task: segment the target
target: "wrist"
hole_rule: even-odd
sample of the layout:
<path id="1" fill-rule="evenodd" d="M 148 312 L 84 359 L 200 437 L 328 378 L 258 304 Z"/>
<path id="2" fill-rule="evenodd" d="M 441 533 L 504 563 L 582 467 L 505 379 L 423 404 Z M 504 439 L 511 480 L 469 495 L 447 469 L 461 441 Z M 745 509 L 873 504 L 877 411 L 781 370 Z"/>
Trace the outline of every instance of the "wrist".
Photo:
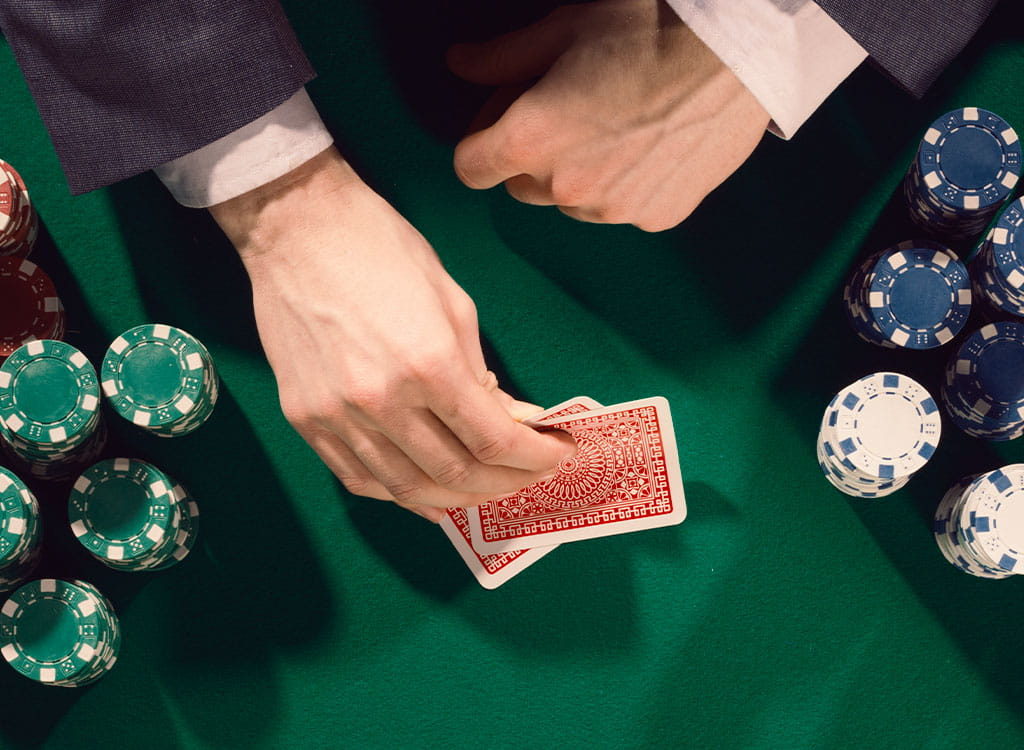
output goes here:
<path id="1" fill-rule="evenodd" d="M 249 267 L 254 261 L 271 257 L 289 235 L 316 228 L 320 214 L 326 211 L 336 214 L 340 207 L 351 202 L 351 196 L 368 188 L 335 147 L 331 146 L 316 156 L 276 179 L 236 197 L 209 207 L 210 213 L 237 250 L 244 264 Z"/>

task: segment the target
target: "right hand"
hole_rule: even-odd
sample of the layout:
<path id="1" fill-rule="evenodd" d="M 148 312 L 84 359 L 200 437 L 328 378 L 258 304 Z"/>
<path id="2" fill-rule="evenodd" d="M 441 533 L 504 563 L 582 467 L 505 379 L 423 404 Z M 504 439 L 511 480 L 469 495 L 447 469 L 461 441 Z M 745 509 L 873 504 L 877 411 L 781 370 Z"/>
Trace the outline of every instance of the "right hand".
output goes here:
<path id="1" fill-rule="evenodd" d="M 502 391 L 483 361 L 474 303 L 446 272 L 427 241 L 385 201 L 364 184 L 333 147 L 276 181 L 209 209 L 240 254 L 252 282 L 256 320 L 265 352 L 277 378 L 281 405 L 287 418 L 351 493 L 396 502 L 437 522 L 446 507 L 474 505 L 553 475 L 560 460 L 575 454 L 575 441 L 565 433 L 540 433 L 517 421 L 540 409 L 517 401 Z"/>

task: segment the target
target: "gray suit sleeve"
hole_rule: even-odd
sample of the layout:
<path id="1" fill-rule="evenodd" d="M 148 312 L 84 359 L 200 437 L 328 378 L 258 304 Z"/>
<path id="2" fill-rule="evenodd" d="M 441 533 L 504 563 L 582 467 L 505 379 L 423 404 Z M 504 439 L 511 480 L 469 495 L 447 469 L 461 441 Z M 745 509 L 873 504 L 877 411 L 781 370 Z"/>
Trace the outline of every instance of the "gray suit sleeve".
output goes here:
<path id="1" fill-rule="evenodd" d="M 853 37 L 869 54 L 874 62 L 898 83 L 916 96 L 922 96 L 943 70 L 962 49 L 985 20 L 998 0 L 815 0 L 817 4 Z"/>
<path id="2" fill-rule="evenodd" d="M 54 145 L 73 193 L 82 193 L 123 179 L 195 150 L 247 124 L 284 102 L 315 75 L 277 0 L 0 0 L 0 26 L 8 39 Z"/>

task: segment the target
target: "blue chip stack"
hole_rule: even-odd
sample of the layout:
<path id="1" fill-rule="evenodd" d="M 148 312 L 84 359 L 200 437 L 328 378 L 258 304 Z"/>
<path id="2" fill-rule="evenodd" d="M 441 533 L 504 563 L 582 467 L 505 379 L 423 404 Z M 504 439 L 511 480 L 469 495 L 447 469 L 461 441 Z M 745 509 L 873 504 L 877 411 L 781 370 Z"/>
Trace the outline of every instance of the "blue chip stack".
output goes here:
<path id="1" fill-rule="evenodd" d="M 947 364 L 942 394 L 949 416 L 955 424 L 970 435 L 990 440 L 1005 441 L 1024 435 L 1024 324 L 1013 322 L 997 322 L 984 326 L 970 335 Z"/>
<path id="2" fill-rule="evenodd" d="M 1016 186 L 1021 171 L 1021 147 L 1016 133 L 1004 119 L 984 109 L 970 107 L 948 112 L 933 122 L 925 134 L 904 180 L 904 193 L 912 219 L 924 230 L 951 239 L 970 239 L 980 235 Z"/>
<path id="3" fill-rule="evenodd" d="M 952 250 L 930 240 L 910 240 L 872 254 L 853 272 L 844 289 L 844 308 L 848 319 L 857 335 L 864 341 L 888 348 L 931 349 L 947 343 L 963 328 L 970 313 L 972 301 L 971 285 L 966 268 Z"/>
<path id="4" fill-rule="evenodd" d="M 971 271 L 976 296 L 999 312 L 1024 317 L 1024 232 L 1020 229 L 1024 220 L 1024 199 L 1018 199 L 1008 205 L 979 245 L 971 264 Z"/>
<path id="5" fill-rule="evenodd" d="M 889 372 L 879 372 L 866 376 L 844 388 L 832 399 L 822 419 L 817 446 L 819 467 L 832 485 L 846 494 L 859 497 L 881 497 L 892 493 L 906 485 L 912 475 L 924 466 L 936 450 L 941 434 L 941 418 L 937 404 L 924 387 L 905 375 Z"/>
<path id="6" fill-rule="evenodd" d="M 984 474 L 966 477 L 954 484 L 940 502 L 935 513 L 933 531 L 939 550 L 952 565 L 977 577 L 996 579 L 1006 578 L 1024 571 L 1022 563 L 1024 552 L 1024 464 L 1013 464 Z"/>

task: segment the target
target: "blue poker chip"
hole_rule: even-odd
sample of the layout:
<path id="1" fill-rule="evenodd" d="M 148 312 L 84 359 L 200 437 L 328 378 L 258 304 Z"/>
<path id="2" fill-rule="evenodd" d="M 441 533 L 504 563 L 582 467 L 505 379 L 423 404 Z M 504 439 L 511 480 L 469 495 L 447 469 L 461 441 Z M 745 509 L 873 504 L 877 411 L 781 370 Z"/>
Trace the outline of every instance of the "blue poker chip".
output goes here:
<path id="1" fill-rule="evenodd" d="M 872 317 L 884 337 L 898 346 L 911 349 L 926 349 L 938 347 L 952 340 L 965 325 L 971 309 L 972 293 L 967 270 L 952 251 L 926 241 L 905 241 L 894 247 L 876 262 L 868 291 L 868 302 Z"/>
<path id="2" fill-rule="evenodd" d="M 976 294 L 996 310 L 1024 317 L 1024 232 L 1021 228 L 1024 223 L 1024 199 L 1019 199 L 1009 204 L 1000 215 L 984 239 L 978 246 L 972 265 Z"/>
<path id="3" fill-rule="evenodd" d="M 983 326 L 966 338 L 947 365 L 942 391 L 942 397 L 951 420 L 960 428 L 971 435 L 991 440 L 1012 440 L 1024 433 L 1024 323 L 1001 321 Z"/>
<path id="4" fill-rule="evenodd" d="M 1004 201 L 1010 196 L 1019 179 L 1021 168 L 1021 147 L 1016 133 L 1003 118 L 984 109 L 969 107 L 948 112 L 934 121 L 923 136 L 916 155 L 903 181 L 903 192 L 912 220 L 926 230 L 951 238 L 964 239 L 981 234 Z"/>
<path id="5" fill-rule="evenodd" d="M 968 319 L 972 303 L 972 291 L 967 269 L 951 249 L 930 240 L 909 240 L 872 254 L 857 267 L 844 286 L 843 299 L 846 316 L 857 336 L 866 341 L 886 348 L 931 349 L 946 344 L 960 332 Z"/>
<path id="6" fill-rule="evenodd" d="M 1010 195 L 1019 179 L 1021 166 L 1021 147 L 1016 132 L 1002 117 L 984 109 L 969 107 L 946 113 L 933 122 L 922 139 L 915 163 L 928 196 L 952 211 L 974 212 L 998 205 Z"/>

